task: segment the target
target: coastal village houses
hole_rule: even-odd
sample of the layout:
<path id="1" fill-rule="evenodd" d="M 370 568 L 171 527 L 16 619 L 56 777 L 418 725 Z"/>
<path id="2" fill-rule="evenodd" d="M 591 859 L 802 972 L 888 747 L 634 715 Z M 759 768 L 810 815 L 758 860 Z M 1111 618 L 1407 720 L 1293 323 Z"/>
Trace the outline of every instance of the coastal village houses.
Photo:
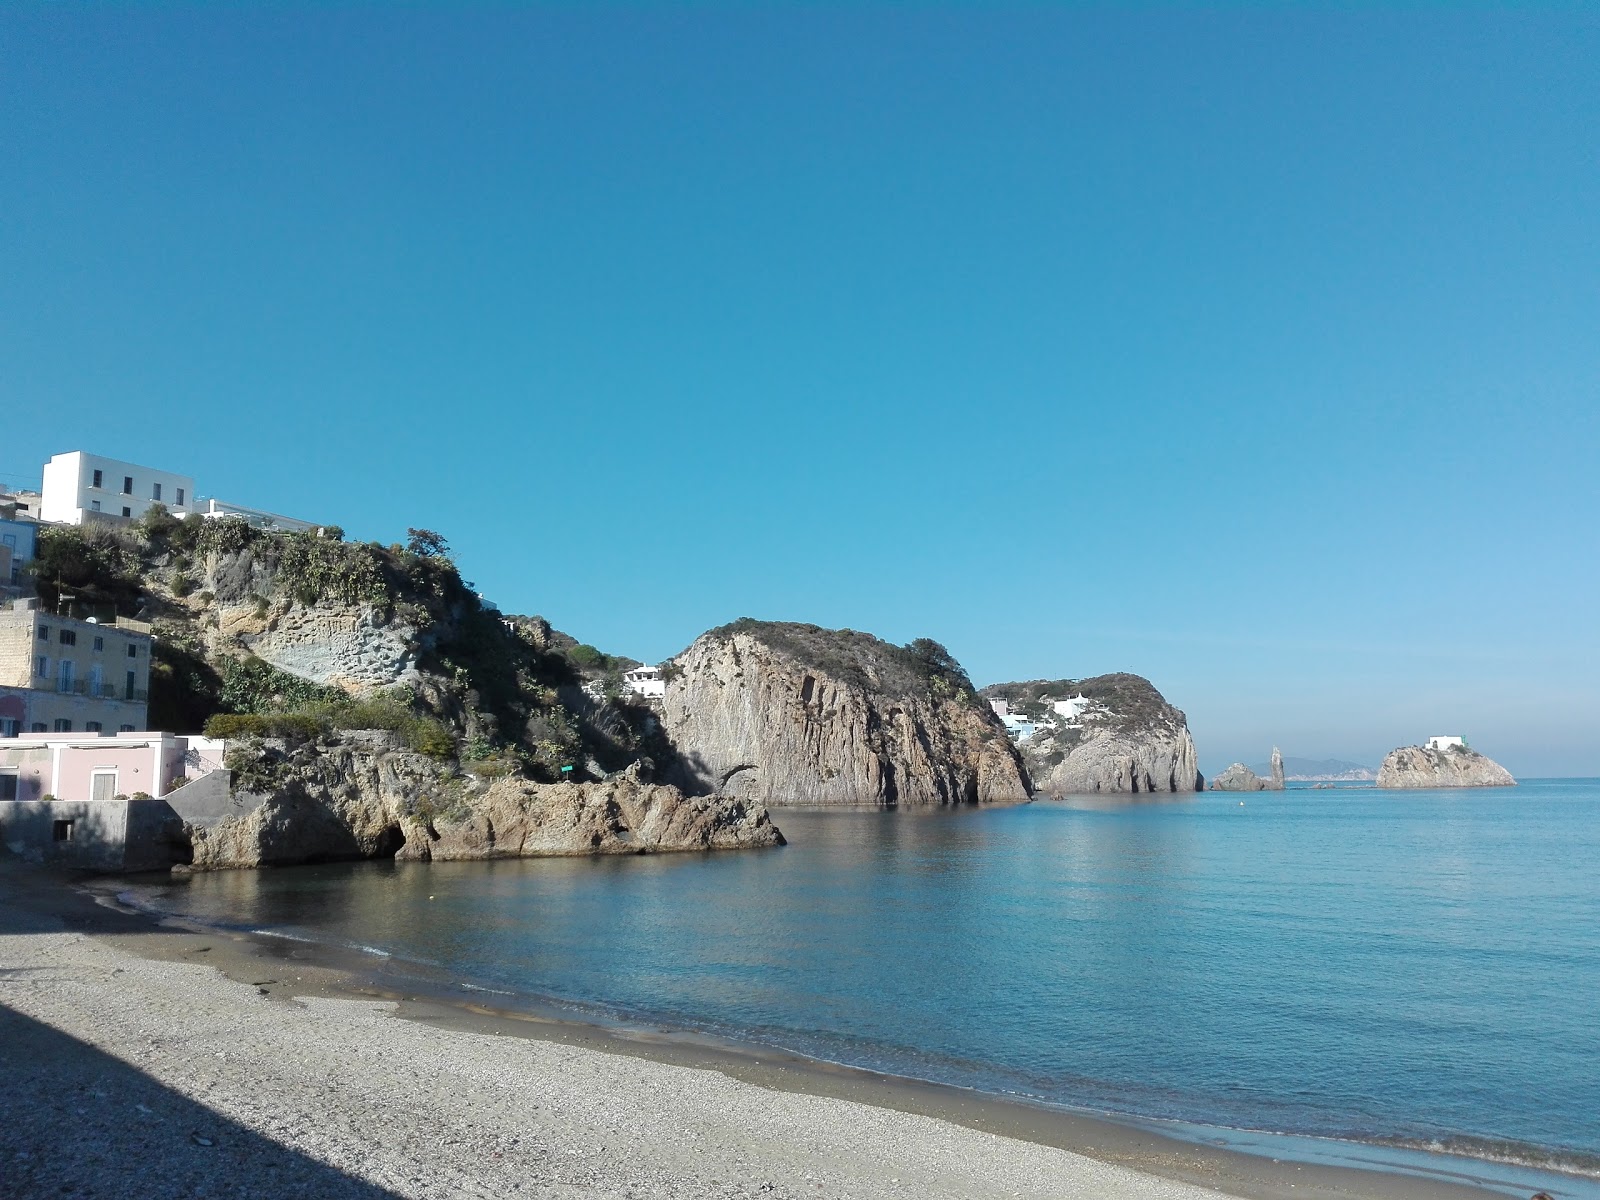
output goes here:
<path id="1" fill-rule="evenodd" d="M 81 451 L 54 455 L 43 467 L 41 489 L 0 492 L 0 841 L 14 852 L 60 864 L 124 870 L 165 867 L 173 860 L 173 823 L 218 817 L 230 802 L 221 740 L 148 730 L 148 698 L 154 641 L 149 623 L 110 615 L 97 618 L 41 611 L 28 565 L 37 557 L 40 528 L 48 525 L 129 524 L 160 504 L 175 516 L 243 520 L 259 527 L 292 531 L 315 529 L 311 522 L 198 495 L 193 477 Z"/>

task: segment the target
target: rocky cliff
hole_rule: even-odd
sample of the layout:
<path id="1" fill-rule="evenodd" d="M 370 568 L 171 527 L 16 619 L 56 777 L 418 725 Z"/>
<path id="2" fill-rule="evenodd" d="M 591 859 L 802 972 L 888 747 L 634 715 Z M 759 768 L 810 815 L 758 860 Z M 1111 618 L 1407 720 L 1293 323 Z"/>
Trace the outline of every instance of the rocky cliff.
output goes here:
<path id="1" fill-rule="evenodd" d="M 990 685 L 981 692 L 988 699 L 1002 699 L 1039 720 L 1037 732 L 1018 746 L 1036 790 L 1049 795 L 1107 792 L 1191 792 L 1203 787 L 1194 745 L 1183 712 L 1170 705 L 1146 679 L 1127 672 L 1081 680 L 1046 680 Z M 1052 706 L 1058 701 L 1077 701 L 1073 716 L 1061 715 Z"/>
<path id="2" fill-rule="evenodd" d="M 510 756 L 531 778 L 556 782 L 570 765 L 580 777 L 597 778 L 661 750 L 650 735 L 654 716 L 620 696 L 615 686 L 584 691 L 583 682 L 605 683 L 624 664 L 560 634 L 538 617 L 507 617 L 482 600 L 461 577 L 439 536 L 416 530 L 408 546 L 345 542 L 335 527 L 303 532 L 263 531 L 240 521 L 175 520 L 158 507 L 129 526 L 48 527 L 41 533 L 38 586 L 47 606 L 70 606 L 76 616 L 135 616 L 153 623 L 156 639 L 151 675 L 149 719 L 152 727 L 194 733 L 216 714 L 312 713 L 325 724 L 352 729 L 351 705 L 376 700 L 438 724 L 465 757 Z"/>
<path id="3" fill-rule="evenodd" d="M 1387 755 L 1378 772 L 1376 787 L 1398 789 L 1514 786 L 1517 782 L 1506 769 L 1469 747 L 1451 747 L 1441 750 L 1415 746 L 1396 748 Z"/>
<path id="4" fill-rule="evenodd" d="M 776 805 L 856 805 L 915 806 L 1026 801 L 1031 793 L 1018 756 L 990 707 L 979 699 L 963 671 L 940 645 L 924 639 L 899 648 L 862 633 L 745 619 L 705 634 L 672 661 L 663 705 L 662 728 L 676 750 L 678 778 L 688 787 Z"/>
<path id="5" fill-rule="evenodd" d="M 583 784 L 540 784 L 512 776 L 491 780 L 460 774 L 430 757 L 405 750 L 390 734 L 361 734 L 337 743 L 244 742 L 232 753 L 233 804 L 212 807 L 204 818 L 191 812 L 184 831 L 195 871 L 384 857 L 424 861 L 751 848 L 781 845 L 784 839 L 760 804 L 718 796 L 687 796 L 675 787 L 649 783 L 636 767 L 616 777 Z M 172 795 L 173 806 L 186 815 L 182 792 Z"/>

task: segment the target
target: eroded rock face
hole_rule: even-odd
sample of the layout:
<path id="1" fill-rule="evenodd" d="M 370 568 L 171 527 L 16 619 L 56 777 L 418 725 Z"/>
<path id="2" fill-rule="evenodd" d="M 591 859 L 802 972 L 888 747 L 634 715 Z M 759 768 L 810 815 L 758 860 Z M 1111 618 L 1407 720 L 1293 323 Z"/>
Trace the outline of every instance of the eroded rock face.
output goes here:
<path id="1" fill-rule="evenodd" d="M 236 609 L 223 612 L 223 624 L 249 651 L 280 670 L 314 682 L 360 694 L 418 680 L 419 631 L 403 622 L 390 622 L 370 605 L 318 605 L 311 607 L 285 604 L 275 605 L 264 620 Z"/>
<path id="2" fill-rule="evenodd" d="M 438 816 L 420 826 L 422 836 L 409 839 L 397 857 L 420 860 L 637 853 L 777 846 L 785 841 L 763 806 L 746 800 L 721 796 L 685 796 L 678 788 L 623 778 L 586 784 L 535 784 L 517 780 L 499 780 L 463 811 Z"/>
<path id="3" fill-rule="evenodd" d="M 1379 770 L 1376 787 L 1397 789 L 1412 788 L 1483 787 L 1515 786 L 1516 781 L 1506 769 L 1469 747 L 1452 747 L 1441 750 L 1415 746 L 1396 748 L 1388 754 Z"/>
<path id="4" fill-rule="evenodd" d="M 714 790 L 771 805 L 880 805 L 915 806 L 1026 801 L 1031 794 L 1020 761 L 993 712 L 973 694 L 963 675 L 955 685 L 949 677 L 920 675 L 902 651 L 861 633 L 743 621 L 742 629 L 711 631 L 674 660 L 677 671 L 666 687 L 662 723 L 678 754 L 681 780 L 695 790 Z"/>
<path id="5" fill-rule="evenodd" d="M 490 784 L 458 777 L 434 759 L 399 748 L 387 734 L 357 734 L 338 745 L 263 743 L 260 770 L 235 775 L 236 787 L 248 782 L 261 789 L 237 815 L 186 828 L 196 871 L 383 857 L 424 861 L 555 855 L 617 854 L 777 846 L 783 838 L 761 805 L 722 796 L 686 796 L 675 787 L 642 782 L 636 769 L 618 778 L 593 783 L 540 785 L 509 777 Z"/>
<path id="6" fill-rule="evenodd" d="M 1023 703 L 1043 704 L 1075 698 L 1086 701 L 1072 718 L 1049 714 L 1034 736 L 1020 743 L 1019 748 L 1036 791 L 1051 796 L 1091 793 L 1192 793 L 1205 785 L 1198 768 L 1195 746 L 1183 712 L 1169 704 L 1147 679 L 1128 673 L 1080 679 L 990 685 L 983 695 Z"/>

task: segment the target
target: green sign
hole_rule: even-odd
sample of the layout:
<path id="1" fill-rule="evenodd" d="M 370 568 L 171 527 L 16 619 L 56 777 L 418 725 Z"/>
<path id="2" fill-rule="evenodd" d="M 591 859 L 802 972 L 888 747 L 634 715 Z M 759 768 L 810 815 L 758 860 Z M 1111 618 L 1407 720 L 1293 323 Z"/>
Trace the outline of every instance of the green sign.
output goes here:
<path id="1" fill-rule="evenodd" d="M 564 765 L 559 769 L 564 773 L 571 773 L 575 768 L 571 765 Z"/>

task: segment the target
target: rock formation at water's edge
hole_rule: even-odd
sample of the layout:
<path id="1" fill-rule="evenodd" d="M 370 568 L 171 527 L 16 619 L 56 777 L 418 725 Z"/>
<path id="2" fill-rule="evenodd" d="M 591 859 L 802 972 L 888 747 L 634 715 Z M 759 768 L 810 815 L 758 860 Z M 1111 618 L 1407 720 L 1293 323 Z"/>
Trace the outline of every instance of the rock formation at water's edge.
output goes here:
<path id="1" fill-rule="evenodd" d="M 168 799 L 185 820 L 191 869 L 203 870 L 384 857 L 424 861 L 751 848 L 781 845 L 784 840 L 762 805 L 720 796 L 687 796 L 674 786 L 649 783 L 638 765 L 614 777 L 587 783 L 541 784 L 510 775 L 492 781 L 459 774 L 430 757 L 404 749 L 389 734 L 353 734 L 338 742 L 293 744 L 277 739 L 243 744 L 232 755 L 231 791 L 203 813 L 190 810 L 182 789 Z"/>
<path id="2" fill-rule="evenodd" d="M 1376 787 L 1387 789 L 1514 786 L 1517 782 L 1507 770 L 1487 757 L 1466 746 L 1450 746 L 1440 749 L 1417 746 L 1396 748 L 1386 756 L 1378 774 Z"/>
<path id="3" fill-rule="evenodd" d="M 1277 746 L 1272 749 L 1269 777 L 1264 779 L 1249 767 L 1237 762 L 1212 779 L 1209 785 L 1210 790 L 1243 792 L 1254 791 L 1281 791 L 1285 790 L 1283 758 Z"/>
<path id="4" fill-rule="evenodd" d="M 695 790 L 711 790 L 772 805 L 853 805 L 916 806 L 1027 801 L 1031 795 L 1022 765 L 1000 722 L 944 648 L 926 638 L 901 648 L 859 632 L 743 619 L 703 635 L 671 662 L 663 705 L 662 728 L 678 754 L 678 781 Z"/>
<path id="5" fill-rule="evenodd" d="M 1191 792 L 1205 786 L 1184 713 L 1168 703 L 1147 679 L 1126 672 L 1080 680 L 1046 680 L 990 685 L 981 692 L 989 700 L 1004 700 L 1021 712 L 1035 713 L 1039 721 L 1036 732 L 1018 745 L 1035 789 L 1045 794 Z"/>

